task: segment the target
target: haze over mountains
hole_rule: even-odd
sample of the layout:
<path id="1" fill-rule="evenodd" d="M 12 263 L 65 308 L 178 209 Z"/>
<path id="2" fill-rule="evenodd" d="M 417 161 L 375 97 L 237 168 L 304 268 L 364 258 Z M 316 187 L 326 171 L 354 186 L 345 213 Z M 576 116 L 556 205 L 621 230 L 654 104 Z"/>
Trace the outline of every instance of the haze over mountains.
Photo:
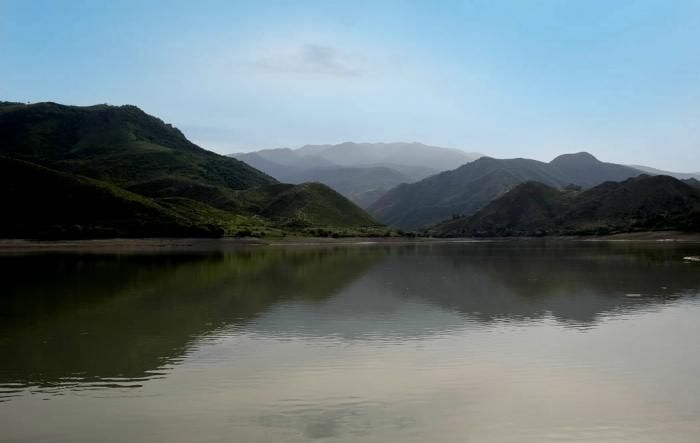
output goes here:
<path id="1" fill-rule="evenodd" d="M 235 235 L 254 231 L 300 229 L 311 226 L 358 227 L 377 225 L 375 221 L 361 209 L 328 187 L 319 183 L 299 185 L 283 184 L 241 161 L 205 150 L 188 141 L 180 131 L 134 106 L 68 106 L 51 103 L 24 104 L 0 102 L 0 167 L 4 215 L 0 221 L 0 229 L 5 236 L 132 236 Z"/>
<path id="2" fill-rule="evenodd" d="M 561 155 L 548 163 L 523 158 L 509 159 L 498 159 L 483 157 L 456 169 L 438 174 L 412 184 L 402 184 L 393 189 L 374 202 L 367 210 L 381 222 L 406 229 L 415 229 L 427 226 L 455 216 L 474 214 L 491 201 L 507 192 L 522 182 L 535 181 L 555 187 L 564 187 L 570 185 L 589 187 L 608 181 L 618 181 L 639 175 L 642 171 L 626 166 L 601 162 L 590 154 L 582 153 Z"/>
<path id="3" fill-rule="evenodd" d="M 310 145 L 297 149 L 275 149 L 237 155 L 238 159 L 216 154 L 190 143 L 180 131 L 134 106 L 67 106 L 54 103 L 25 104 L 0 102 L 0 191 L 6 216 L 0 220 L 0 233 L 7 237 L 89 237 L 266 235 L 335 235 L 340 227 L 343 235 L 389 235 L 378 223 L 408 230 L 420 230 L 440 222 L 439 235 L 521 235 L 537 232 L 569 233 L 671 228 L 697 229 L 694 194 L 700 189 L 700 182 L 691 174 L 677 174 L 684 182 L 666 176 L 628 181 L 643 174 L 641 169 L 601 161 L 586 152 L 562 155 L 547 163 L 523 158 L 499 159 L 416 143 L 345 143 L 338 145 Z M 634 200 L 639 205 L 620 215 L 612 210 Z M 367 213 L 340 193 L 369 208 Z M 591 210 L 590 200 L 608 211 Z M 538 182 L 534 185 L 519 187 L 524 182 Z M 612 186 L 619 191 L 603 193 Z M 656 174 L 663 171 L 642 167 Z M 273 175 L 292 184 L 280 183 Z"/>
<path id="4" fill-rule="evenodd" d="M 472 214 L 519 184 L 531 180 L 559 188 L 571 185 L 587 188 L 609 181 L 619 181 L 645 173 L 656 175 L 671 175 L 682 179 L 693 178 L 695 174 L 673 173 L 643 166 L 637 167 L 601 162 L 589 153 L 564 154 L 547 163 L 523 158 L 509 159 L 495 159 L 478 154 L 414 143 L 348 143 L 336 145 L 309 145 L 296 149 L 271 149 L 231 155 L 282 181 L 294 183 L 313 182 L 324 183 L 368 210 L 377 220 L 388 225 L 409 230 L 423 228 L 455 216 Z"/>
<path id="5" fill-rule="evenodd" d="M 281 181 L 293 183 L 317 181 L 327 185 L 364 207 L 368 206 L 384 193 L 398 184 L 415 182 L 439 172 L 449 170 L 479 158 L 482 154 L 470 153 L 456 149 L 431 146 L 418 143 L 357 143 L 348 142 L 335 145 L 307 145 L 297 149 L 284 148 L 262 150 L 248 153 L 230 154 L 235 157 Z"/>
<path id="6" fill-rule="evenodd" d="M 637 165 L 629 165 L 629 166 L 642 171 L 648 174 L 653 175 L 665 175 L 673 177 L 682 180 L 691 179 L 700 180 L 700 172 L 687 173 L 683 173 L 667 171 L 647 166 Z"/>

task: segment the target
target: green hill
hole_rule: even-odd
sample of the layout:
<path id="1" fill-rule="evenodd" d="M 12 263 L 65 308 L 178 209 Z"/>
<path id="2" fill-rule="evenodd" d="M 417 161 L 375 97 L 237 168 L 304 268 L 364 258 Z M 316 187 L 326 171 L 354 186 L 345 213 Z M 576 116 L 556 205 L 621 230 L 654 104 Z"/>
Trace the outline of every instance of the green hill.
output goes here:
<path id="1" fill-rule="evenodd" d="M 437 225 L 430 230 L 434 235 L 451 237 L 472 236 L 518 236 L 551 235 L 604 234 L 624 232 L 667 230 L 700 231 L 700 192 L 677 179 L 667 176 L 649 176 L 643 175 L 620 182 L 608 182 L 584 191 L 574 189 L 562 190 L 537 182 L 525 182 L 492 202 L 472 216 L 456 218 Z"/>
<path id="2" fill-rule="evenodd" d="M 284 177 L 284 181 L 292 183 L 317 182 L 326 184 L 362 207 L 367 207 L 388 190 L 399 184 L 413 182 L 416 178 L 387 167 L 329 167 L 325 168 L 315 168 Z"/>
<path id="3" fill-rule="evenodd" d="M 132 106 L 99 106 L 81 107 L 44 103 L 29 105 L 0 102 L 0 152 L 7 217 L 0 224 L 1 236 L 85 237 L 241 235 L 269 232 L 281 233 L 315 226 L 343 228 L 378 225 L 364 211 L 330 189 L 321 184 L 284 185 L 241 161 L 207 151 L 189 142 L 180 131 Z"/>
<path id="4" fill-rule="evenodd" d="M 240 161 L 205 150 L 188 141 L 180 131 L 134 106 L 118 106 L 98 105 L 89 107 L 67 106 L 51 103 L 38 103 L 30 105 L 9 105 L 0 107 L 0 138 L 3 142 L 0 154 L 28 161 L 62 171 L 102 180 L 143 195 L 154 197 L 176 196 L 190 198 L 224 209 L 235 209 L 239 205 L 231 191 L 274 183 L 274 179 Z"/>
<path id="5" fill-rule="evenodd" d="M 111 237 L 144 235 L 175 236 L 189 235 L 194 236 L 209 235 L 213 233 L 203 226 L 195 226 L 191 219 L 156 203 L 150 199 L 97 180 L 64 173 L 22 161 L 0 157 L 0 194 L 4 215 L 0 220 L 0 230 L 8 237 Z"/>
<path id="6" fill-rule="evenodd" d="M 369 212 L 381 222 L 403 228 L 414 229 L 436 223 L 456 215 L 472 215 L 519 184 L 528 181 L 536 181 L 552 186 L 561 188 L 571 184 L 587 187 L 593 186 L 608 180 L 621 180 L 641 174 L 641 171 L 625 166 L 601 162 L 591 155 L 583 153 L 562 155 L 548 163 L 523 158 L 507 159 L 499 159 L 484 157 L 453 170 L 432 176 L 416 183 L 399 185 L 381 197 L 368 208 Z"/>
<path id="7" fill-rule="evenodd" d="M 345 226 L 356 227 L 374 225 L 378 224 L 368 214 L 340 194 L 329 187 L 320 183 L 306 183 L 298 185 L 275 185 L 284 188 L 276 192 L 262 212 L 265 216 L 275 219 L 297 219 L 306 221 L 311 225 Z"/>

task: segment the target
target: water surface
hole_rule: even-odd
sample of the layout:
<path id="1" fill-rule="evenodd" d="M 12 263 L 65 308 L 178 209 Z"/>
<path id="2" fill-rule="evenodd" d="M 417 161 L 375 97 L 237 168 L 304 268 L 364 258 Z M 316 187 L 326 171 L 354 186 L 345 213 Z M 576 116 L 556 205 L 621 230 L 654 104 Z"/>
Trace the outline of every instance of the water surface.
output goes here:
<path id="1" fill-rule="evenodd" d="M 683 256 L 699 254 L 699 244 L 548 242 L 257 247 L 132 254 L 35 253 L 0 256 L 0 441 L 59 441 L 416 442 L 521 442 L 570 441 L 695 442 L 700 440 L 700 356 L 696 350 L 700 329 L 700 264 L 683 262 Z"/>

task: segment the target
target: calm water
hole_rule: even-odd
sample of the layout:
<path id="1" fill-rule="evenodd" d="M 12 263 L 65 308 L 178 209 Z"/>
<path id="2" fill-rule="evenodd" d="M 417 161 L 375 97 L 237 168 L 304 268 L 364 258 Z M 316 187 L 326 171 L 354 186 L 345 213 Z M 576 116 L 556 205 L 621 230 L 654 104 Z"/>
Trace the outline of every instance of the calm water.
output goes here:
<path id="1" fill-rule="evenodd" d="M 700 442 L 700 263 L 684 263 L 683 256 L 700 254 L 700 245 L 517 242 L 395 246 L 267 247 L 192 253 L 128 254 L 17 254 L 0 257 L 0 441 L 287 442 L 315 441 L 330 442 Z"/>

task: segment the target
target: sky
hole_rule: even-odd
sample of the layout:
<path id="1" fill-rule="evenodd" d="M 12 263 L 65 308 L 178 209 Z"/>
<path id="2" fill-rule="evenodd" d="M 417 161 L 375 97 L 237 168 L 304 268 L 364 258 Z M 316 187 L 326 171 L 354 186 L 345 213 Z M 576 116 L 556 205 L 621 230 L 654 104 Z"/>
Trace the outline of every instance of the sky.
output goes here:
<path id="1" fill-rule="evenodd" d="M 0 100 L 28 102 L 49 101 L 76 105 L 133 104 L 181 129 L 195 143 L 220 153 L 353 141 L 370 142 L 413 141 L 483 153 L 498 158 L 523 157 L 549 161 L 560 153 L 588 151 L 603 160 L 680 171 L 700 171 L 700 0 L 648 1 L 609 0 L 417 1 L 131 1 L 0 0 Z"/>

